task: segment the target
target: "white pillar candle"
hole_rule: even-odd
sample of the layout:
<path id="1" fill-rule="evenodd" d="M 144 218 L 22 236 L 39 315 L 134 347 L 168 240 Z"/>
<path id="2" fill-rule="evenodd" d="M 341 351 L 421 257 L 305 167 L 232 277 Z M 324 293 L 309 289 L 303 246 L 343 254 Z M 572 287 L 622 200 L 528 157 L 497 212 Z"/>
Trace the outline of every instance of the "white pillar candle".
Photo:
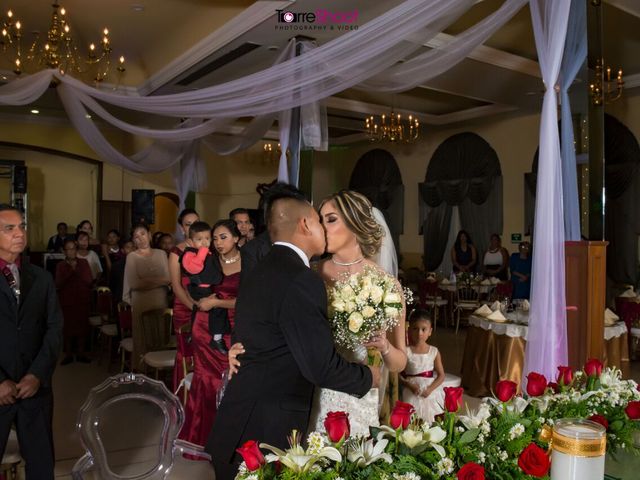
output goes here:
<path id="1" fill-rule="evenodd" d="M 551 470 L 550 474 L 551 480 L 601 480 L 604 476 L 606 445 L 606 432 L 603 426 L 590 420 L 568 419 L 561 419 L 554 424 L 552 443 Z"/>

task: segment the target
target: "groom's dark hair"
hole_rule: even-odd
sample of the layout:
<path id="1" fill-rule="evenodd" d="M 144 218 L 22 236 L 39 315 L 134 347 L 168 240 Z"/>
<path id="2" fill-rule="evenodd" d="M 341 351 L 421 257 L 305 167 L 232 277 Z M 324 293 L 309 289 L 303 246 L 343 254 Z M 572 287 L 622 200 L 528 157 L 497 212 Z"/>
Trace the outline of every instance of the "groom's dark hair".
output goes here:
<path id="1" fill-rule="evenodd" d="M 306 202 L 306 198 L 303 192 L 294 186 L 283 182 L 278 182 L 269 188 L 263 195 L 260 200 L 263 208 L 265 220 L 268 226 L 271 220 L 271 212 L 273 204 L 278 200 L 285 199 L 291 199 Z"/>

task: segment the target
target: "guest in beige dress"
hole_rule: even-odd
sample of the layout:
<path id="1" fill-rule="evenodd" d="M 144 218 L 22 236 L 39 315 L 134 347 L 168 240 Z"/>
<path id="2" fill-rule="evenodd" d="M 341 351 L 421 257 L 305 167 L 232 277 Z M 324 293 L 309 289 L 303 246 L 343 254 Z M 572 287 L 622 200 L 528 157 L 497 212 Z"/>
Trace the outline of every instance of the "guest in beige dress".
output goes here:
<path id="1" fill-rule="evenodd" d="M 142 313 L 149 310 L 168 307 L 168 287 L 170 280 L 167 257 L 164 251 L 150 247 L 151 235 L 146 225 L 137 225 L 132 232 L 132 239 L 136 248 L 126 259 L 123 292 L 123 300 L 132 306 L 133 327 L 132 332 L 134 347 L 132 358 L 139 360 L 145 353 L 145 343 L 142 332 L 141 317 Z M 132 365 L 138 365 L 134 361 Z"/>

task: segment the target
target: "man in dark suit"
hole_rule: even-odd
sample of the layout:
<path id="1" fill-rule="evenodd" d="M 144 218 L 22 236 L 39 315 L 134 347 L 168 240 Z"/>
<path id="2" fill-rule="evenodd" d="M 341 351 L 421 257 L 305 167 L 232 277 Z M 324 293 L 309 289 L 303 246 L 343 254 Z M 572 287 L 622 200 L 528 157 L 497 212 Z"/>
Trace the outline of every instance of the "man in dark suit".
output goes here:
<path id="1" fill-rule="evenodd" d="M 11 426 L 15 423 L 21 455 L 26 461 L 26 480 L 45 480 L 54 478 L 54 457 L 52 433 L 52 416 L 53 402 L 51 379 L 60 352 L 62 336 L 62 317 L 52 276 L 43 269 L 30 265 L 21 255 L 27 244 L 26 226 L 21 212 L 8 205 L 0 205 L 0 458 L 5 449 Z"/>
<path id="2" fill-rule="evenodd" d="M 304 434 L 307 429 L 315 386 L 329 388 L 361 397 L 379 383 L 379 371 L 362 365 L 349 363 L 336 353 L 327 319 L 326 291 L 322 279 L 309 268 L 309 258 L 322 253 L 325 247 L 325 235 L 317 213 L 308 202 L 294 198 L 280 198 L 271 203 L 268 219 L 269 232 L 274 244 L 270 251 L 256 266 L 250 277 L 245 278 L 236 303 L 235 341 L 242 342 L 245 349 L 240 370 L 229 383 L 220 407 L 206 449 L 212 457 L 217 480 L 233 479 L 240 459 L 235 450 L 247 440 L 263 442 L 282 448 L 287 448 L 287 437 L 294 428 Z"/>

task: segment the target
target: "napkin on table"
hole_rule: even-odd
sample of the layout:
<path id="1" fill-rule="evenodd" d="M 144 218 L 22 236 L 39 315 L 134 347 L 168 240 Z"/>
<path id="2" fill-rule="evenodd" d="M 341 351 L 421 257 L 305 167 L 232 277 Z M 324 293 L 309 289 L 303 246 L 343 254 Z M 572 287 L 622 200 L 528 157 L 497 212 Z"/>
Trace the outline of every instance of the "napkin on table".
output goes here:
<path id="1" fill-rule="evenodd" d="M 628 298 L 632 298 L 636 297 L 636 293 L 635 293 L 633 288 L 630 288 L 626 290 L 626 291 L 619 295 L 619 297 Z"/>
<path id="2" fill-rule="evenodd" d="M 490 281 L 492 285 L 496 285 L 501 282 L 500 281 L 497 277 L 490 277 Z"/>
<path id="3" fill-rule="evenodd" d="M 483 305 L 477 309 L 476 309 L 474 313 L 481 316 L 486 317 L 492 313 L 492 310 L 485 304 Z"/>
<path id="4" fill-rule="evenodd" d="M 491 285 L 491 281 L 489 279 L 485 279 L 481 281 L 481 285 Z"/>
<path id="5" fill-rule="evenodd" d="M 526 299 L 524 299 L 522 303 L 522 310 L 525 311 L 529 311 L 530 307 L 530 304 L 528 300 Z"/>
<path id="6" fill-rule="evenodd" d="M 488 314 L 487 319 L 498 322 L 503 322 L 507 320 L 504 316 L 500 311 L 501 310 L 496 310 L 489 315 Z"/>
<path id="7" fill-rule="evenodd" d="M 496 300 L 497 301 L 494 301 L 490 308 L 491 308 L 492 311 L 499 311 L 501 306 L 500 302 Z"/>
<path id="8" fill-rule="evenodd" d="M 606 308 L 604 314 L 604 321 L 605 325 L 610 326 L 614 324 L 619 320 L 619 316 L 617 315 L 612 311 L 608 308 Z"/>
<path id="9" fill-rule="evenodd" d="M 450 281 L 446 278 L 444 278 L 441 282 L 441 284 L 445 285 L 449 285 L 450 283 Z"/>

